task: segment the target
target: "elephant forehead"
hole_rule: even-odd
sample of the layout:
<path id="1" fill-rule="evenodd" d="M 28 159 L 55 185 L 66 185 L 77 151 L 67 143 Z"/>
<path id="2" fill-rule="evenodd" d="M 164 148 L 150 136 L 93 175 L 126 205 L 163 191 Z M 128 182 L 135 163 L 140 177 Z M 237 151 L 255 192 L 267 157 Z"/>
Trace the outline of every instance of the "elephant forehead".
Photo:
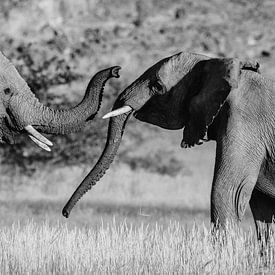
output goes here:
<path id="1" fill-rule="evenodd" d="M 14 88 L 19 90 L 22 89 L 26 88 L 27 84 L 23 78 L 20 75 L 17 70 L 7 58 L 0 52 L 0 77 L 1 77 L 0 81 L 7 84 L 7 83 Z"/>
<path id="2" fill-rule="evenodd" d="M 209 57 L 197 54 L 191 53 L 181 52 L 168 58 L 166 62 L 161 66 L 158 72 L 158 76 L 162 81 L 168 90 L 169 90 L 173 87 L 193 68 L 196 63 L 202 60 L 206 60 L 210 58 Z"/>

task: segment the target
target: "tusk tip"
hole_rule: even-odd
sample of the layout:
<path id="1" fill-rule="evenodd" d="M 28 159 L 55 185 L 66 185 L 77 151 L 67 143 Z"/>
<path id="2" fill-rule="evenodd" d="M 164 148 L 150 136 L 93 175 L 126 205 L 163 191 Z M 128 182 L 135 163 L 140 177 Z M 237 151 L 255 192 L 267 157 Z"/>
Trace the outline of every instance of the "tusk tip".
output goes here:
<path id="1" fill-rule="evenodd" d="M 35 137 L 31 135 L 28 135 L 31 140 L 35 143 L 41 148 L 46 151 L 51 152 L 51 149 L 48 147 L 49 146 L 39 140 Z"/>
<path id="2" fill-rule="evenodd" d="M 107 119 L 108 118 L 113 117 L 124 114 L 125 113 L 129 112 L 133 110 L 130 106 L 126 105 L 118 109 L 112 111 L 103 116 L 103 119 Z"/>
<path id="3" fill-rule="evenodd" d="M 32 125 L 26 125 L 28 126 L 24 127 L 27 132 L 32 136 L 36 138 L 38 140 L 46 145 L 51 146 L 53 146 L 53 143 L 41 134 L 38 131 L 34 129 Z"/>
<path id="4" fill-rule="evenodd" d="M 108 114 L 107 114 L 103 116 L 102 119 L 106 119 L 112 116 Z"/>
<path id="5" fill-rule="evenodd" d="M 53 144 L 50 140 L 47 145 L 52 146 L 53 146 Z"/>

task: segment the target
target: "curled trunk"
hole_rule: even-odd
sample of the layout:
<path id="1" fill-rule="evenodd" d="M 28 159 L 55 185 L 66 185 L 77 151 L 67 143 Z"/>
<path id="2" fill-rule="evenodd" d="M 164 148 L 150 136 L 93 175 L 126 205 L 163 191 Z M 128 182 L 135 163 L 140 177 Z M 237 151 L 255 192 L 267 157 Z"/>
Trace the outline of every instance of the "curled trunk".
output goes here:
<path id="1" fill-rule="evenodd" d="M 105 173 L 108 168 L 113 161 L 119 147 L 122 138 L 125 125 L 131 113 L 131 111 L 122 115 L 110 119 L 109 125 L 107 139 L 105 147 L 101 156 L 98 161 L 90 172 L 78 187 L 69 200 L 63 209 L 62 213 L 67 219 L 71 211 L 74 206 L 77 202 L 92 186 L 96 184 Z"/>
<path id="2" fill-rule="evenodd" d="M 108 79 L 114 77 L 119 78 L 119 66 L 110 67 L 97 73 L 89 82 L 84 98 L 78 105 L 71 109 L 67 110 L 55 110 L 47 107 L 40 103 L 34 95 L 25 81 L 20 75 L 12 63 L 0 52 L 0 77 L 5 89 L 6 88 L 11 88 L 12 94 L 7 106 L 5 106 L 9 113 L 12 123 L 11 127 L 15 126 L 16 130 L 21 130 L 28 125 L 32 125 L 39 129 L 44 133 L 63 134 L 79 130 L 80 128 L 84 126 L 86 121 L 91 119 L 95 116 L 99 109 L 103 93 L 104 86 Z"/>
<path id="3" fill-rule="evenodd" d="M 43 105 L 37 100 L 33 103 L 31 101 L 30 111 L 23 108 L 21 110 L 21 117 L 23 117 L 24 124 L 30 124 L 45 133 L 62 134 L 78 131 L 84 126 L 86 121 L 91 120 L 97 113 L 100 107 L 104 87 L 107 80 L 113 77 L 119 77 L 118 70 L 119 72 L 120 67 L 116 66 L 101 71 L 96 74 L 90 81 L 87 87 L 84 98 L 78 105 L 71 109 L 67 110 L 55 110 L 50 108 Z"/>

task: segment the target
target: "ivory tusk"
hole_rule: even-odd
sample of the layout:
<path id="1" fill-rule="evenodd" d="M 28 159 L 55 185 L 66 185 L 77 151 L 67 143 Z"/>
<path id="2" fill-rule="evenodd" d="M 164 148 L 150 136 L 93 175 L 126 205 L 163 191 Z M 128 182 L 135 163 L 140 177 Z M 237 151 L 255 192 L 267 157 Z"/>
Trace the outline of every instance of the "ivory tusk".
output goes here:
<path id="1" fill-rule="evenodd" d="M 47 138 L 42 135 L 30 125 L 27 125 L 25 128 L 26 131 L 32 136 L 36 138 L 36 140 L 37 140 L 49 146 L 53 146 L 53 143 L 47 139 Z"/>
<path id="2" fill-rule="evenodd" d="M 110 112 L 103 116 L 103 119 L 105 119 L 116 116 L 126 113 L 133 110 L 132 109 L 130 106 L 126 105 L 127 106 L 124 106 L 120 108 Z"/>
<path id="3" fill-rule="evenodd" d="M 45 150 L 50 152 L 52 150 L 44 143 L 43 143 L 37 139 L 33 136 L 32 135 L 28 135 L 32 141 L 38 145 L 40 147 Z"/>

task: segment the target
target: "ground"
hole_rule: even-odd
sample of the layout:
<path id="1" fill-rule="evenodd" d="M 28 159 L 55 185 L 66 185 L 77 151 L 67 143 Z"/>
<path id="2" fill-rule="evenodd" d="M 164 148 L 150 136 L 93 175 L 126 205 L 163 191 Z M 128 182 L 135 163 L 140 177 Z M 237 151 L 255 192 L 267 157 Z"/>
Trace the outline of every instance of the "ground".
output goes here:
<path id="1" fill-rule="evenodd" d="M 210 192 L 214 165 L 215 142 L 209 142 L 192 149 L 180 149 L 182 131 L 168 131 L 133 120 L 127 128 L 116 160 L 102 180 L 86 195 L 73 211 L 69 219 L 65 220 L 61 215 L 61 209 L 76 187 L 95 163 L 104 145 L 108 122 L 101 119 L 102 115 L 110 110 L 117 95 L 151 65 L 163 58 L 181 51 L 189 51 L 216 57 L 235 57 L 259 60 L 261 73 L 270 78 L 275 78 L 275 23 L 274 19 L 275 5 L 271 0 L 259 1 L 227 1 L 217 0 L 205 1 L 155 0 L 127 1 L 97 0 L 67 1 L 42 0 L 6 1 L 0 2 L 0 49 L 12 60 L 38 97 L 46 104 L 66 108 L 79 102 L 90 77 L 100 69 L 116 65 L 122 66 L 121 77 L 110 81 L 106 87 L 102 107 L 96 119 L 89 124 L 83 132 L 63 137 L 50 137 L 55 143 L 52 153 L 41 152 L 25 138 L 18 137 L 18 145 L 12 147 L 2 146 L 1 159 L 0 225 L 9 225 L 18 220 L 23 222 L 30 218 L 40 222 L 46 218 L 52 223 L 60 222 L 70 227 L 98 225 L 103 221 L 108 222 L 114 218 L 136 224 L 158 222 L 165 225 L 171 220 L 190 225 L 193 221 L 209 223 Z M 248 210 L 243 228 L 247 228 L 254 223 Z"/>

